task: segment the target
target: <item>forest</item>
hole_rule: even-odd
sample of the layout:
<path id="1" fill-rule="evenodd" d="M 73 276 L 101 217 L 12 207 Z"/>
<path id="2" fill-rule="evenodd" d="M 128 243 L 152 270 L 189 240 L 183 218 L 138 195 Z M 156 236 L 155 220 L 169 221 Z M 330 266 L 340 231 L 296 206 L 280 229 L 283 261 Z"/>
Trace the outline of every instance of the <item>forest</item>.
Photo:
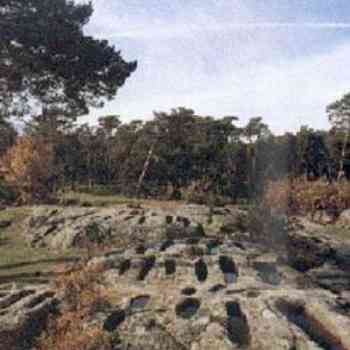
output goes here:
<path id="1" fill-rule="evenodd" d="M 213 200 L 235 203 L 260 198 L 270 181 L 301 178 L 311 181 L 323 178 L 329 183 L 342 178 L 349 178 L 347 154 L 350 122 L 350 94 L 325 107 L 332 126 L 330 130 L 315 130 L 306 125 L 296 132 L 274 135 L 261 116 L 253 117 L 242 127 L 237 116 L 215 116 L 199 115 L 189 107 L 175 107 L 169 111 L 158 111 L 145 121 L 135 117 L 131 122 L 123 122 L 119 115 L 100 116 L 97 125 L 81 124 L 80 117 L 88 113 L 91 107 L 101 107 L 115 95 L 137 68 L 137 61 L 126 62 L 119 51 L 105 40 L 96 39 L 85 34 L 83 29 L 93 13 L 92 4 L 78 4 L 68 1 L 36 1 L 26 5 L 16 0 L 0 3 L 3 18 L 0 27 L 3 38 L 0 50 L 0 107 L 0 174 L 1 178 L 0 201 L 4 203 L 35 203 L 55 201 L 61 192 L 74 191 L 104 192 L 116 195 L 163 199 L 180 199 L 198 202 Z"/>
<path id="2" fill-rule="evenodd" d="M 350 349 L 350 93 L 345 94 L 347 85 L 334 78 L 325 59 L 328 90 L 346 89 L 325 94 L 309 85 L 307 98 L 324 106 L 324 115 L 305 118 L 299 129 L 277 135 L 267 122 L 277 116 L 237 115 L 232 95 L 232 114 L 220 113 L 220 94 L 231 97 L 231 93 L 215 87 L 200 96 L 200 105 L 188 97 L 192 76 L 199 91 L 205 85 L 196 74 L 201 70 L 214 81 L 220 69 L 216 57 L 242 54 L 238 48 L 226 49 L 226 43 L 231 43 L 231 33 L 239 33 L 238 41 L 252 40 L 255 54 L 242 49 L 248 68 L 244 80 L 253 86 L 262 50 L 259 41 L 261 31 L 265 39 L 287 46 L 284 39 L 272 40 L 266 32 L 292 33 L 293 42 L 288 71 L 270 78 L 271 69 L 263 70 L 263 85 L 254 91 L 254 98 L 272 102 L 264 90 L 276 85 L 269 93 L 284 107 L 299 101 L 293 90 L 299 78 L 289 74 L 290 65 L 299 60 L 297 47 L 304 38 L 300 32 L 350 30 L 349 22 L 301 23 L 300 8 L 321 8 L 320 1 L 296 2 L 295 11 L 288 11 L 288 21 L 233 23 L 229 10 L 236 12 L 252 1 L 153 1 L 153 13 L 149 1 L 27 0 L 0 0 L 0 349 L 7 350 L 221 350 Z M 121 40 L 139 44 L 138 35 L 148 39 L 149 50 L 157 50 L 167 40 L 173 43 L 179 34 L 197 45 L 197 35 L 211 26 L 211 38 L 205 38 L 206 53 L 214 51 L 215 63 L 204 55 L 192 72 L 174 70 L 172 83 L 188 103 L 144 113 L 142 117 L 131 112 L 132 104 L 121 102 L 119 91 L 127 84 L 135 101 L 144 108 L 128 78 L 136 76 L 145 61 L 130 50 L 125 53 L 113 44 L 123 34 L 109 28 L 126 11 L 123 27 L 134 14 L 137 22 Z M 178 54 L 185 61 L 199 53 L 194 46 L 184 52 L 167 51 L 167 59 L 149 59 L 145 43 L 135 51 L 157 67 L 148 84 L 152 85 L 156 74 L 166 86 L 161 67 Z M 96 6 L 103 7 L 102 21 L 115 41 L 105 39 L 100 27 L 87 27 Z M 116 99 L 130 115 L 99 112 Z M 197 111 L 209 94 L 218 111 L 208 115 Z M 312 56 L 312 69 L 296 69 L 305 83 L 315 76 L 308 71 L 321 69 Z M 287 86 L 288 103 L 276 94 L 281 77 Z M 268 20 L 274 8 L 269 2 L 256 1 L 256 10 L 266 10 Z M 246 91 L 232 74 L 226 74 L 231 88 Z M 329 130 L 314 129 L 316 118 L 324 118 Z M 148 95 L 156 105 L 167 106 L 150 88 Z M 199 27 L 189 11 L 191 4 L 194 15 L 204 5 Z M 220 33 L 226 40 L 219 47 L 214 40 Z M 162 33 L 171 18 L 176 21 L 167 33 Z M 270 49 L 278 66 L 282 56 Z M 340 67 L 347 55 L 336 56 Z M 219 11 L 222 22 L 218 22 L 213 10 Z M 284 122 L 293 111 L 278 117 Z M 115 13 L 109 13 L 108 5 L 116 6 Z M 177 5 L 181 7 L 178 18 L 174 13 Z M 307 105 L 301 101 L 298 107 L 307 109 Z M 144 32 L 150 22 L 152 27 L 149 33 Z M 239 70 L 238 60 L 231 68 Z M 323 101 L 324 96 L 339 97 Z M 180 101 L 169 93 L 171 101 Z M 252 97 L 242 102 L 253 103 Z M 328 44 L 329 36 L 321 37 Z M 346 80 L 343 68 L 338 69 Z"/>
<path id="3" fill-rule="evenodd" d="M 27 122 L 23 131 L 17 131 L 10 122 L 4 122 L 1 128 L 1 150 L 4 193 L 7 185 L 15 191 L 23 202 L 40 201 L 61 190 L 91 190 L 103 187 L 114 194 L 169 199 L 189 199 L 210 194 L 223 197 L 233 202 L 260 196 L 267 182 L 288 177 L 304 177 L 311 181 L 322 177 L 331 182 L 337 179 L 343 158 L 342 153 L 344 138 L 343 133 L 336 130 L 320 131 L 304 126 L 298 132 L 274 135 L 260 117 L 253 118 L 243 127 L 237 127 L 237 117 L 216 118 L 208 116 L 197 116 L 193 110 L 181 107 L 169 112 L 157 112 L 151 121 L 134 120 L 128 123 L 122 123 L 119 117 L 111 115 L 99 118 L 99 124 L 95 127 L 87 124 L 77 125 L 71 119 L 54 110 L 47 110 L 42 114 L 33 117 Z"/>

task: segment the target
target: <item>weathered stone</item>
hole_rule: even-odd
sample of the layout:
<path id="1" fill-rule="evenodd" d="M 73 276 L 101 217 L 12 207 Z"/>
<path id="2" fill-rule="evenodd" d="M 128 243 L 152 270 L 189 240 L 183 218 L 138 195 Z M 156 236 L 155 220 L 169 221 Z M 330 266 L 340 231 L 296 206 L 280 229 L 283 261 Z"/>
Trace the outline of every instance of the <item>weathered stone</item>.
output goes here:
<path id="1" fill-rule="evenodd" d="M 48 317 L 51 313 L 56 312 L 57 304 L 57 300 L 51 290 L 47 289 L 25 289 L 21 290 L 10 291 L 6 296 L 0 298 L 0 342 L 2 349 L 11 350 L 30 350 L 34 340 L 45 328 Z"/>
<path id="2" fill-rule="evenodd" d="M 338 219 L 338 224 L 347 225 L 345 226 L 350 226 L 350 209 L 346 209 L 348 210 L 344 210 L 340 215 Z"/>
<path id="3" fill-rule="evenodd" d="M 343 268 L 349 270 L 350 268 L 350 246 L 349 242 L 347 245 L 345 242 L 341 242 L 336 248 L 335 250 L 335 254 L 334 258 L 337 264 Z"/>
<path id="4" fill-rule="evenodd" d="M 101 277 L 113 298 L 114 304 L 110 310 L 92 316 L 105 332 L 118 334 L 117 350 L 159 349 L 208 350 L 216 349 L 287 350 L 319 350 L 326 349 L 349 350 L 350 330 L 350 311 L 348 255 L 349 241 L 312 234 L 300 228 L 289 232 L 284 245 L 277 246 L 268 243 L 268 239 L 258 241 L 233 229 L 223 235 L 220 229 L 226 220 L 233 220 L 234 210 L 225 208 L 210 211 L 206 206 L 186 206 L 170 210 L 162 210 L 142 208 L 81 208 L 72 209 L 46 208 L 39 210 L 27 229 L 32 240 L 50 245 L 63 246 L 76 243 L 86 232 L 85 228 L 96 222 L 111 233 L 107 239 L 111 241 L 115 249 L 101 256 L 92 258 L 88 264 L 101 266 L 106 270 Z M 9 306 L 35 294 L 25 291 L 0 298 L 0 322 L 3 313 Z M 204 228 L 205 234 L 192 231 L 196 225 Z M 21 324 L 14 316 L 13 323 Z"/>
<path id="5" fill-rule="evenodd" d="M 119 246 L 125 246 L 139 242 L 157 243 L 165 238 L 171 240 L 176 240 L 214 235 L 220 233 L 220 228 L 224 225 L 230 225 L 232 232 L 239 230 L 234 226 L 239 224 L 239 217 L 243 212 L 237 209 L 224 210 L 220 208 L 220 214 L 212 215 L 206 206 L 197 206 L 185 205 L 171 209 L 136 209 L 121 205 L 116 208 L 89 208 L 73 206 L 69 207 L 39 206 L 34 209 L 25 226 L 27 240 L 33 247 L 40 246 L 47 246 L 55 248 L 67 248 L 87 244 L 91 241 L 95 243 L 117 242 Z"/>
<path id="6" fill-rule="evenodd" d="M 350 319 L 346 317 L 347 307 L 346 294 L 341 298 L 328 291 L 329 286 L 325 285 L 321 272 L 330 262 L 325 263 L 317 269 L 310 269 L 307 274 L 294 270 L 285 262 L 279 259 L 279 252 L 262 253 L 261 246 L 252 244 L 246 244 L 247 248 L 243 250 L 224 240 L 215 252 L 196 259 L 186 255 L 184 250 L 173 248 L 187 246 L 180 242 L 173 242 L 172 247 L 166 250 L 159 249 L 152 269 L 139 286 L 136 276 L 141 265 L 131 262 L 130 269 L 120 276 L 111 270 L 106 272 L 110 286 L 116 288 L 121 295 L 125 295 L 126 304 L 131 305 L 143 295 L 147 295 L 147 306 L 134 313 L 130 313 L 118 328 L 123 346 L 141 344 L 146 348 L 167 349 L 159 343 L 159 326 L 163 329 L 172 345 L 169 349 L 177 348 L 192 349 L 237 349 L 241 348 L 266 350 L 275 349 L 322 349 L 315 340 L 315 335 L 293 319 L 293 310 L 281 311 L 279 300 L 285 300 L 292 304 L 302 300 L 305 305 L 322 304 L 323 311 L 332 321 L 332 326 L 323 325 L 321 339 L 327 339 L 332 346 L 339 343 L 331 337 L 341 337 L 343 343 L 350 335 Z M 176 262 L 176 271 L 169 275 L 164 265 L 166 261 Z M 313 280 L 313 289 L 301 289 L 300 279 Z M 228 273 L 235 273 L 239 278 L 230 286 L 224 275 Z M 147 329 L 146 324 L 156 319 L 157 326 L 152 330 Z M 213 241 L 209 239 L 202 239 L 200 243 L 206 246 Z M 333 274 L 343 272 L 335 263 Z M 340 326 L 346 331 L 340 335 L 335 329 Z M 315 323 L 324 321 L 317 319 L 317 313 L 313 313 Z M 136 334 L 136 339 L 130 339 L 129 334 Z"/>
<path id="7" fill-rule="evenodd" d="M 303 272 L 313 268 L 318 267 L 323 265 L 325 261 L 330 260 L 335 258 L 335 252 L 327 239 L 322 237 L 318 237 L 309 233 L 298 231 L 289 234 L 288 242 L 286 246 L 289 260 L 289 262 L 292 266 L 298 270 Z"/>
<path id="8" fill-rule="evenodd" d="M 343 291 L 350 290 L 350 271 L 345 271 L 340 269 L 335 265 L 325 264 L 324 266 L 314 269 L 310 270 L 307 274 L 313 282 L 323 288 L 328 289 L 336 293 L 339 293 Z"/>

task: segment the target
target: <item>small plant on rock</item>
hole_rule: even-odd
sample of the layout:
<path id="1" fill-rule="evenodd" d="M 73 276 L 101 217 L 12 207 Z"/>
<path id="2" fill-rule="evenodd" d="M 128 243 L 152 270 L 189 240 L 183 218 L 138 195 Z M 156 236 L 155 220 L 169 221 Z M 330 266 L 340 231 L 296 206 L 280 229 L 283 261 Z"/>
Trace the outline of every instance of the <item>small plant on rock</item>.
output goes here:
<path id="1" fill-rule="evenodd" d="M 64 273 L 63 276 L 56 281 L 56 289 L 61 296 L 63 301 L 61 305 L 60 314 L 50 319 L 47 331 L 38 341 L 36 350 L 45 350 L 49 349 L 56 350 L 114 350 L 114 335 L 106 333 L 101 326 L 90 323 L 95 313 L 110 307 L 108 300 L 108 291 L 104 288 L 100 277 L 102 272 L 100 266 L 92 267 L 85 267 L 79 264 L 74 270 Z"/>

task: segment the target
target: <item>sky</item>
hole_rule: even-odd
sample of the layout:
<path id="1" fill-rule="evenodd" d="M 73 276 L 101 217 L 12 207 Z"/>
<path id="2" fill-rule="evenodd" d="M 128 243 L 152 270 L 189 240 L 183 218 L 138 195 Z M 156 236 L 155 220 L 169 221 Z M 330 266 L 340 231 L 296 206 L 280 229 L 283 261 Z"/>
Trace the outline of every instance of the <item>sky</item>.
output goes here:
<path id="1" fill-rule="evenodd" d="M 326 111 L 326 106 L 350 90 L 350 71 L 347 64 L 350 57 L 350 0 L 99 0 L 93 0 L 94 12 L 85 30 L 88 34 L 107 39 L 120 51 L 125 60 L 138 60 L 138 68 L 124 84 L 113 101 L 107 103 L 103 109 L 93 110 L 83 120 L 95 123 L 99 116 L 118 113 L 125 122 L 135 119 L 151 119 L 153 111 L 168 111 L 172 108 L 182 106 L 194 109 L 197 114 L 218 117 L 230 115 L 238 116 L 242 125 L 252 117 L 261 116 L 274 132 L 294 131 L 304 124 L 317 129 L 329 128 Z"/>

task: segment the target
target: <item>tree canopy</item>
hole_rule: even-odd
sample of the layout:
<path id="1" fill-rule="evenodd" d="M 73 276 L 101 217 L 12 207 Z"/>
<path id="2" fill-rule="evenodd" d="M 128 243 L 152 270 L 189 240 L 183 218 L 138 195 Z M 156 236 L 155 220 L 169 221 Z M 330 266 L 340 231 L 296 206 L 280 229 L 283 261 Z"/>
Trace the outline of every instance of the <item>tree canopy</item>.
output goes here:
<path id="1" fill-rule="evenodd" d="M 105 40 L 100 40 L 85 34 L 82 28 L 88 23 L 93 11 L 91 3 L 85 4 L 77 4 L 73 1 L 65 0 L 0 0 L 0 114 L 4 117 L 15 114 L 25 114 L 35 103 L 45 107 L 54 106 L 65 110 L 67 114 L 77 116 L 88 113 L 90 107 L 101 107 L 105 100 L 112 99 L 128 77 L 137 68 L 137 61 L 126 62 L 118 51 Z"/>
<path id="2" fill-rule="evenodd" d="M 332 124 L 335 133 L 340 133 L 343 139 L 342 146 L 340 165 L 341 170 L 343 167 L 343 162 L 347 155 L 349 139 L 350 137 L 350 93 L 346 94 L 340 99 L 327 106 L 327 111 L 330 123 Z"/>

